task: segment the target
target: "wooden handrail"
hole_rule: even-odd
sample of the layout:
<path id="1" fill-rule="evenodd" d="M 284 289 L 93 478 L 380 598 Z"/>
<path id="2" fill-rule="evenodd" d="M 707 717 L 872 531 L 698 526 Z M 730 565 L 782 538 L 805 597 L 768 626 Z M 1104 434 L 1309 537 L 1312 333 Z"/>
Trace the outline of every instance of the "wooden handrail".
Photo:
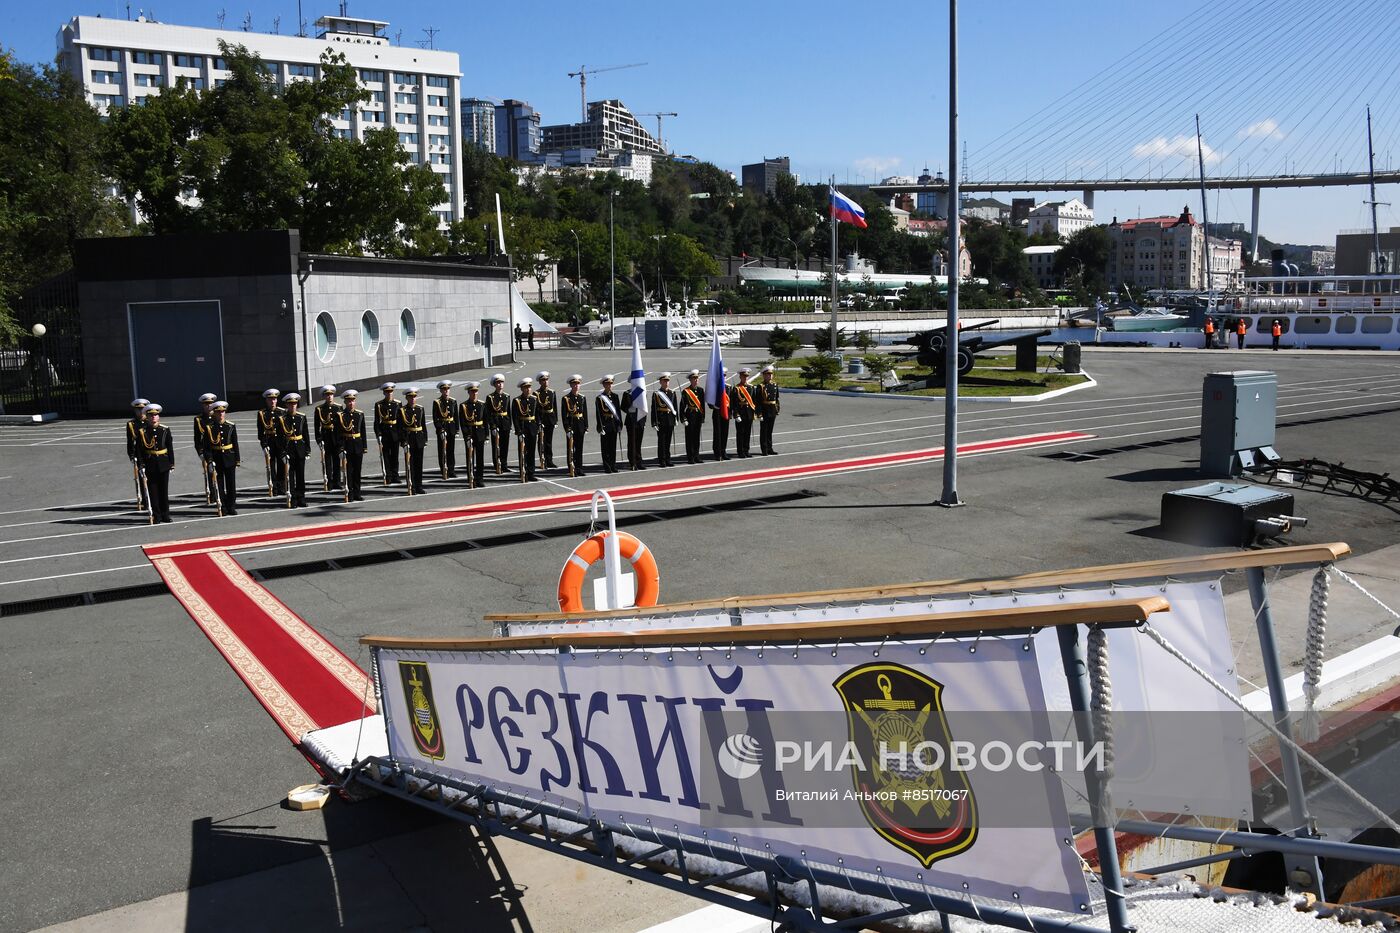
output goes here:
<path id="1" fill-rule="evenodd" d="M 810 604 L 942 595 L 952 593 L 975 594 L 1099 583 L 1119 583 L 1206 574 L 1214 574 L 1257 567 L 1314 565 L 1337 561 L 1352 552 L 1348 544 L 1334 543 L 1231 552 L 1107 565 L 1069 570 L 1046 571 L 1001 578 L 972 578 L 867 587 L 689 601 L 643 608 L 565 613 L 488 613 L 483 620 L 494 623 L 577 621 L 616 618 L 632 618 L 690 612 L 774 608 Z"/>
<path id="2" fill-rule="evenodd" d="M 364 636 L 359 642 L 370 647 L 452 651 L 494 651 L 565 647 L 586 648 L 748 644 L 843 641 L 915 636 L 971 635 L 981 633 L 1021 633 L 1063 625 L 1085 624 L 1115 627 L 1140 624 L 1154 614 L 1168 610 L 1169 604 L 1162 596 L 1074 604 L 970 611 L 950 614 L 928 614 L 881 620 L 849 619 L 807 623 L 654 630 L 631 632 L 568 632 L 560 634 L 470 639 L 408 638 L 393 636 Z"/>

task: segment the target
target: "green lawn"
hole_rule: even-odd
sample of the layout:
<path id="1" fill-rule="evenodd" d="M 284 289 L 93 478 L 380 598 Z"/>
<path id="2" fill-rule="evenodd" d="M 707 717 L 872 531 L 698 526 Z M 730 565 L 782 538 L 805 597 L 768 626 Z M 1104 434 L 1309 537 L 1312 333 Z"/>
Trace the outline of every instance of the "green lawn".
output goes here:
<path id="1" fill-rule="evenodd" d="M 1088 378 L 1081 374 L 1070 375 L 1061 372 L 1017 371 L 1010 368 L 1014 363 L 1014 357 L 1009 356 L 977 358 L 980 364 L 959 384 L 959 395 L 963 397 L 989 397 L 1034 396 L 1083 382 Z M 833 390 L 879 392 L 879 386 L 871 375 L 855 376 L 842 371 L 824 387 Z M 799 358 L 778 363 L 775 378 L 781 386 L 789 388 L 814 388 L 801 375 Z M 901 381 L 921 383 L 930 371 L 913 361 L 900 361 L 894 370 Z M 920 388 L 890 394 L 903 395 L 944 396 L 944 388 Z M 1050 357 L 1040 356 L 1037 363 L 1042 367 L 1052 364 Z"/>

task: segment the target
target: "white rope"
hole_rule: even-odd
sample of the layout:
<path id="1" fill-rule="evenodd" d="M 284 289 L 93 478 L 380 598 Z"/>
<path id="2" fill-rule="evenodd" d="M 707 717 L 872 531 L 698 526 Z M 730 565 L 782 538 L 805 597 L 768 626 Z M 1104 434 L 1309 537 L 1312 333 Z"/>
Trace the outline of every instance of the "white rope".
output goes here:
<path id="1" fill-rule="evenodd" d="M 1301 759 L 1309 764 L 1323 777 L 1338 787 L 1375 818 L 1393 831 L 1400 832 L 1400 824 L 1349 785 L 1286 735 L 1272 722 L 1267 720 L 1247 707 L 1243 701 L 1193 661 L 1152 626 L 1144 625 L 1138 629 L 1204 680 L 1219 693 L 1276 738 L 1279 742 L 1295 751 Z"/>
<path id="2" fill-rule="evenodd" d="M 1365 587 L 1352 577 L 1334 565 L 1326 565 L 1329 572 L 1336 575 L 1351 585 L 1361 593 L 1394 618 L 1400 621 L 1400 612 L 1392 608 L 1366 589 Z M 1393 633 L 1396 637 L 1400 637 L 1400 627 Z"/>
<path id="3" fill-rule="evenodd" d="M 1114 772 L 1114 740 L 1112 714 L 1113 699 L 1110 673 L 1107 631 L 1101 626 L 1089 626 L 1086 648 L 1086 659 L 1091 694 L 1090 709 L 1095 741 L 1102 743 L 1104 751 L 1098 798 L 1095 802 L 1099 811 L 1099 825 L 1112 825 L 1113 815 L 1110 787 Z"/>
<path id="4" fill-rule="evenodd" d="M 1321 692 L 1320 687 L 1325 647 L 1329 586 L 1328 565 L 1324 564 L 1318 568 L 1314 576 L 1311 589 L 1303 670 L 1303 688 L 1305 707 L 1298 729 L 1299 739 L 1305 743 L 1315 743 L 1320 736 L 1320 715 L 1316 709 L 1316 702 Z"/>

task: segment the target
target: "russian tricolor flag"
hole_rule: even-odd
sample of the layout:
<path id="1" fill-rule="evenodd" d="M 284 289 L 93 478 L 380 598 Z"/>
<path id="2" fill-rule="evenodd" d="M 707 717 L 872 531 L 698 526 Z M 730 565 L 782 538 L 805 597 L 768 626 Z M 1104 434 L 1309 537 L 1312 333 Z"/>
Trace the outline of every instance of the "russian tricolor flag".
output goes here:
<path id="1" fill-rule="evenodd" d="M 830 191 L 831 216 L 838 221 L 845 222 L 861 228 L 866 228 L 865 213 L 858 203 L 844 195 L 833 187 Z"/>

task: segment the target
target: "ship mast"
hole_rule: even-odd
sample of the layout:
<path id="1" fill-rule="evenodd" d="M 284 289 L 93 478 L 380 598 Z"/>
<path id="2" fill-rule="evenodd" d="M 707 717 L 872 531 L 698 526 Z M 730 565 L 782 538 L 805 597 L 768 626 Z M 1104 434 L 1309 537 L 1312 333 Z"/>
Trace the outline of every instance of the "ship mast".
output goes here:
<path id="1" fill-rule="evenodd" d="M 1199 115 L 1195 115 L 1198 152 L 1198 162 L 1202 203 L 1203 235 L 1203 268 L 1207 293 L 1207 306 L 1209 310 L 1213 296 L 1213 280 L 1210 263 L 1209 224 L 1208 204 L 1205 178 L 1203 154 L 1203 146 L 1201 137 Z"/>
<path id="2" fill-rule="evenodd" d="M 1370 198 L 1368 202 L 1371 208 L 1373 241 L 1373 247 L 1376 260 L 1376 273 L 1381 274 L 1388 272 L 1385 258 L 1382 254 L 1378 229 L 1377 209 L 1379 204 L 1389 202 L 1378 202 L 1376 191 L 1374 173 L 1374 152 L 1372 138 L 1372 125 L 1370 109 L 1368 105 L 1367 114 L 1368 161 Z"/>

